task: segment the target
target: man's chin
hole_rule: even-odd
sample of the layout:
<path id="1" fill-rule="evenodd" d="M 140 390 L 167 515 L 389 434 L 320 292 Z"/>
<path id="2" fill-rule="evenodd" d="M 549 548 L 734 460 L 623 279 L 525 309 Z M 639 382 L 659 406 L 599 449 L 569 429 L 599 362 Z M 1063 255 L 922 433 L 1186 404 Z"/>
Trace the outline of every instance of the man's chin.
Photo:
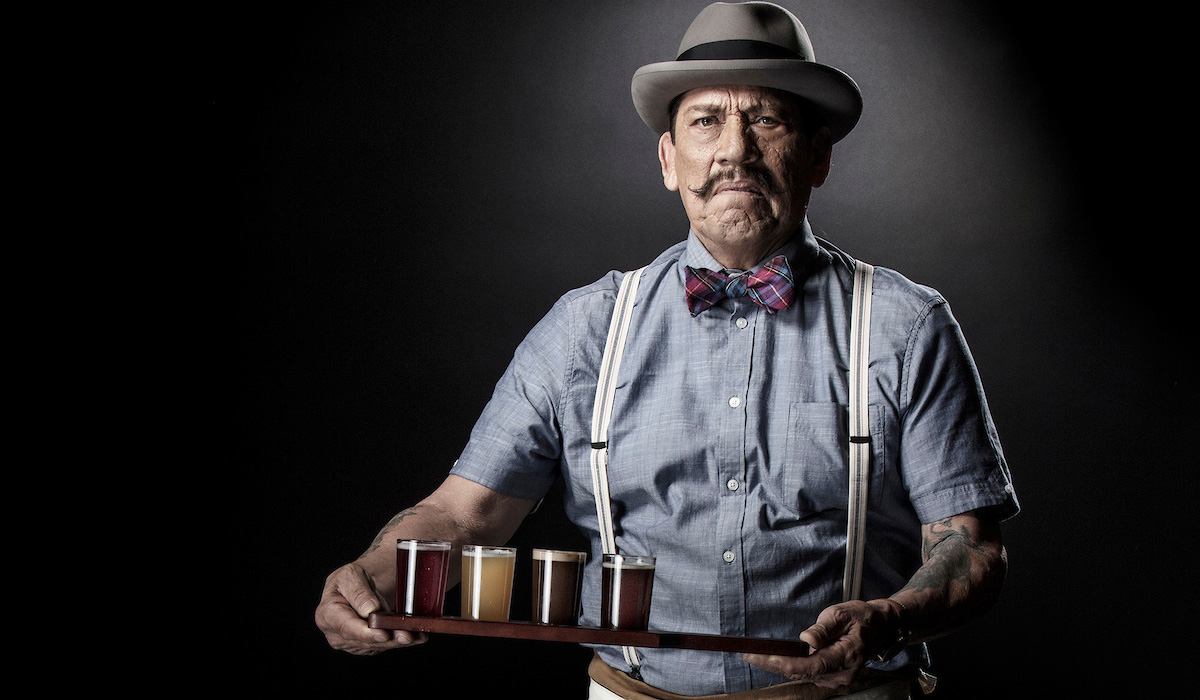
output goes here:
<path id="1" fill-rule="evenodd" d="M 769 207 L 763 206 L 730 206 L 721 210 L 712 218 L 713 222 L 730 236 L 751 239 L 774 236 L 780 224 L 779 219 Z M 760 204 L 764 200 L 755 200 L 755 204 Z"/>
<path id="2" fill-rule="evenodd" d="M 705 247 L 723 264 L 736 269 L 746 269 L 783 244 L 793 234 L 794 228 L 785 231 L 779 219 L 772 216 L 764 216 L 742 209 L 727 209 L 717 217 L 709 217 L 692 223 L 692 228 Z M 732 254 L 737 256 L 736 262 L 731 258 Z"/>

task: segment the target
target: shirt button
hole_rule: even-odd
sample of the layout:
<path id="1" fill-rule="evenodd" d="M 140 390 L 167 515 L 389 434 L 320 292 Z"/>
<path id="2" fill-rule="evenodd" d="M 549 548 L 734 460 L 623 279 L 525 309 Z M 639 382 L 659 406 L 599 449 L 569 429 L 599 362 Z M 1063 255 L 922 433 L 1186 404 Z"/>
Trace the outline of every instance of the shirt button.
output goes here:
<path id="1" fill-rule="evenodd" d="M 723 554 L 722 557 L 724 561 L 728 563 L 732 563 L 735 558 L 735 554 L 731 551 L 726 550 Z"/>
<path id="2" fill-rule="evenodd" d="M 735 322 L 738 328 L 743 329 L 748 326 L 748 321 L 745 317 L 740 317 Z"/>
<path id="3" fill-rule="evenodd" d="M 741 402 L 740 398 L 735 396 L 735 397 L 730 398 L 728 403 L 730 407 L 736 408 L 740 406 Z"/>
<path id="4" fill-rule="evenodd" d="M 732 478 L 727 481 L 727 488 L 731 491 L 735 491 L 739 488 L 739 484 L 737 480 Z"/>

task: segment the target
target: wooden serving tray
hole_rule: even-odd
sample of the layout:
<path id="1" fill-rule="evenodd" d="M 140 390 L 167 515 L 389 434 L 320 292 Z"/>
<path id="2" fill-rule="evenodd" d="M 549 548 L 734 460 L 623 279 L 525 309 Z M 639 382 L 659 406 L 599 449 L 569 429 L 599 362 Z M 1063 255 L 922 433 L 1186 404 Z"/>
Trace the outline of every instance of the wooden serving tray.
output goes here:
<path id="1" fill-rule="evenodd" d="M 656 631 L 617 630 L 585 626 L 546 625 L 520 621 L 498 622 L 478 621 L 452 617 L 418 617 L 392 613 L 372 613 L 368 620 L 369 626 L 375 628 L 475 636 L 576 643 L 589 643 L 650 648 L 675 648 L 711 651 L 771 654 L 790 656 L 808 656 L 810 647 L 800 640 L 784 640 Z"/>

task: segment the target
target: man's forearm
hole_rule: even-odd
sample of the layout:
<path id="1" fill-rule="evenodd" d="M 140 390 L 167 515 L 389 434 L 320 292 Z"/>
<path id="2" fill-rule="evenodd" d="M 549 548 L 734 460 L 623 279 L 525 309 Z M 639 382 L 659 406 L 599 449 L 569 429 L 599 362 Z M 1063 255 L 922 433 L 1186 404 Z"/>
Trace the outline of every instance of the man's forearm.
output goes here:
<path id="1" fill-rule="evenodd" d="M 426 503 L 419 503 L 396 514 L 381 529 L 367 548 L 356 561 L 366 571 L 379 593 L 390 597 L 394 593 L 396 582 L 396 540 L 403 539 L 441 540 L 449 537 L 454 527 Z"/>
<path id="2" fill-rule="evenodd" d="M 912 632 L 914 642 L 933 639 L 954 631 L 985 612 L 994 604 L 1000 593 L 1007 567 L 1006 553 L 1002 544 L 998 521 L 988 513 L 965 513 L 923 526 L 923 564 L 906 585 L 890 598 L 902 605 L 901 623 Z"/>
<path id="3" fill-rule="evenodd" d="M 391 594 L 395 586 L 396 563 L 395 544 L 397 539 L 415 539 L 448 541 L 454 545 L 449 571 L 448 587 L 457 583 L 460 573 L 460 558 L 456 555 L 464 544 L 502 544 L 510 538 L 533 505 L 532 501 L 501 495 L 471 482 L 451 476 L 440 488 L 419 503 L 396 514 L 381 530 L 357 561 L 371 577 L 380 593 Z"/>
<path id="4" fill-rule="evenodd" d="M 421 518 L 417 517 L 423 508 L 428 512 L 428 508 L 423 502 L 394 515 L 381 530 L 360 558 L 372 558 L 386 541 L 389 545 L 398 539 L 433 539 L 433 536 L 418 536 L 414 534 L 408 534 L 408 531 L 422 532 L 429 529 L 429 523 L 422 523 Z M 408 525 L 404 525 L 405 520 L 409 520 Z"/>

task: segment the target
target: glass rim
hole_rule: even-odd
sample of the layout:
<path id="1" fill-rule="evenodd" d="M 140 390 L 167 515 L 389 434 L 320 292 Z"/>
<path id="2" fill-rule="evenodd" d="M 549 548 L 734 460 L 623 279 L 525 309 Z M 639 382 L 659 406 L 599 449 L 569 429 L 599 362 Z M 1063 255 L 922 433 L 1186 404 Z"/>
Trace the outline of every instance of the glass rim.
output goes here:
<path id="1" fill-rule="evenodd" d="M 532 554 L 532 558 L 541 561 L 558 561 L 581 562 L 586 561 L 587 556 L 586 552 L 571 550 L 563 550 L 543 548 L 534 548 Z"/>
<path id="2" fill-rule="evenodd" d="M 402 549 L 429 549 L 434 550 L 449 549 L 453 546 L 449 541 L 427 540 L 405 538 L 397 539 L 397 548 Z"/>
<path id="3" fill-rule="evenodd" d="M 475 555 L 506 557 L 516 555 L 516 548 L 507 546 L 495 546 L 470 544 L 463 546 L 462 550 L 463 556 L 477 556 Z"/>
<path id="4" fill-rule="evenodd" d="M 628 562 L 631 563 L 654 564 L 656 561 L 656 557 L 652 555 L 639 555 L 606 553 L 603 556 L 603 562 L 611 562 L 619 564 Z"/>

